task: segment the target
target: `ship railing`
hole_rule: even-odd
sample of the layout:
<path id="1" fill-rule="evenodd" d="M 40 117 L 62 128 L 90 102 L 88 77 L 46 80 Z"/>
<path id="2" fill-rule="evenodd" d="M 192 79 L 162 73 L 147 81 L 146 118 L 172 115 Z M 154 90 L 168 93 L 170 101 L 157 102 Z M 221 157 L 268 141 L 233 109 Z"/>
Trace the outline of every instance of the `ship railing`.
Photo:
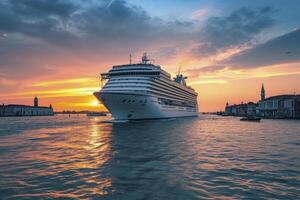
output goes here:
<path id="1" fill-rule="evenodd" d="M 107 73 L 103 73 L 100 75 L 101 79 L 102 80 L 109 79 L 109 74 Z"/>
<path id="2" fill-rule="evenodd" d="M 130 67 L 145 66 L 157 68 L 161 69 L 160 68 L 160 67 L 159 65 L 155 65 L 147 63 L 147 64 L 142 63 L 138 63 L 136 64 L 132 64 L 118 65 L 113 66 L 113 69 L 120 68 L 124 68 L 129 67 L 130 69 Z"/>

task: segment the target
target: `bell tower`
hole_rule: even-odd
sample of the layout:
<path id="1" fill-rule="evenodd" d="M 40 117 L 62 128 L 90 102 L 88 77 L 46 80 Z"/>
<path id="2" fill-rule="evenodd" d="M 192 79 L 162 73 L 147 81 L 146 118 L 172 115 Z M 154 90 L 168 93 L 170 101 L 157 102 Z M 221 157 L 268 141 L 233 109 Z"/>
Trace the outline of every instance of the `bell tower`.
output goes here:
<path id="1" fill-rule="evenodd" d="M 34 99 L 34 107 L 38 107 L 38 98 L 36 96 Z"/>
<path id="2" fill-rule="evenodd" d="M 265 91 L 264 84 L 262 84 L 261 91 L 261 101 L 265 100 Z"/>

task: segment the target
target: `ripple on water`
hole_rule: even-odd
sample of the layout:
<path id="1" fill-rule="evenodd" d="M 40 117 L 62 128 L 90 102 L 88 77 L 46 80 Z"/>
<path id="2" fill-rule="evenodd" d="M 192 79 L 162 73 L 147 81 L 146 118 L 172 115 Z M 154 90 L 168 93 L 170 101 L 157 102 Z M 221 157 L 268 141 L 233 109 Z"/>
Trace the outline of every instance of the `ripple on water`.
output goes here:
<path id="1" fill-rule="evenodd" d="M 87 117 L 82 115 L 67 117 L 58 115 L 53 117 L 0 118 L 0 189 L 1 199 L 93 199 L 97 198 L 106 199 L 256 199 L 299 199 L 300 189 L 300 161 L 299 157 L 300 147 L 300 127 L 298 121 L 278 120 L 264 120 L 260 123 L 241 123 L 237 118 L 208 115 L 197 118 L 128 122 L 117 123 L 106 117 Z"/>

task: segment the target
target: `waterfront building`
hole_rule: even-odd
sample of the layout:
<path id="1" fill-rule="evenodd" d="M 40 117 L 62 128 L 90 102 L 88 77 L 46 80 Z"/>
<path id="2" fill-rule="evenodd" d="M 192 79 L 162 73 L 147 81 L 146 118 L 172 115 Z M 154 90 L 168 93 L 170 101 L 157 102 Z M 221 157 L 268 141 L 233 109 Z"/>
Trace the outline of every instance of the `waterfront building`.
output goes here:
<path id="1" fill-rule="evenodd" d="M 247 107 L 247 112 L 246 112 L 248 116 L 251 115 L 249 116 L 254 116 L 258 114 L 258 109 L 257 111 L 258 105 L 259 104 L 252 102 L 250 102 L 248 103 L 246 109 Z"/>
<path id="2" fill-rule="evenodd" d="M 0 116 L 43 116 L 52 115 L 54 114 L 53 109 L 51 103 L 49 107 L 41 106 L 38 105 L 38 99 L 36 96 L 34 99 L 34 106 L 24 105 L 13 104 L 5 105 L 0 105 Z"/>
<path id="3" fill-rule="evenodd" d="M 300 95 L 279 95 L 277 96 L 273 96 L 260 101 L 259 104 L 259 113 L 261 117 L 270 118 L 300 118 Z"/>
<path id="4" fill-rule="evenodd" d="M 259 105 L 252 102 L 244 103 L 243 102 L 240 104 L 229 105 L 227 102 L 225 109 L 225 115 L 236 116 L 247 116 L 251 115 L 252 116 L 256 115 L 257 111 L 257 106 Z"/>
<path id="5" fill-rule="evenodd" d="M 260 95 L 261 99 L 257 104 L 252 102 L 245 104 L 242 103 L 237 105 L 236 104 L 232 105 L 226 104 L 225 111 L 225 115 L 236 116 L 257 116 L 265 118 L 300 118 L 300 95 L 293 94 L 281 95 L 273 96 L 266 98 L 266 93 L 264 85 L 262 84 Z"/>
<path id="6" fill-rule="evenodd" d="M 282 95 L 272 96 L 268 98 L 265 98 L 265 92 L 264 85 L 262 85 L 261 92 L 261 99 L 258 104 L 259 104 L 258 111 L 259 109 L 259 114 L 261 117 L 270 118 L 300 118 L 300 95 L 292 94 Z"/>

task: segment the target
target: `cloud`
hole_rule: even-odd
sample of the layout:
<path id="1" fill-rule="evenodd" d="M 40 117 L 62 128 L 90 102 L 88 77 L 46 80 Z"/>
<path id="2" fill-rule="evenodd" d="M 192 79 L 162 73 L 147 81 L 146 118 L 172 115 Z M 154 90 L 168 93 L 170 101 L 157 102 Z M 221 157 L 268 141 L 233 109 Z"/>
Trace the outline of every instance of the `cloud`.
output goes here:
<path id="1" fill-rule="evenodd" d="M 151 40 L 158 39 L 161 41 L 169 40 L 175 36 L 185 27 L 189 27 L 192 23 L 177 21 L 179 20 L 169 21 L 165 21 L 159 18 L 150 16 L 140 7 L 129 4 L 123 0 L 116 0 L 112 1 L 108 0 L 100 1 L 82 1 L 80 5 L 74 1 L 69 0 L 65 1 L 59 0 L 50 1 L 44 0 L 39 1 L 15 0 L 0 2 L 1 13 L 0 14 L 0 31 L 10 33 L 19 33 L 24 35 L 41 39 L 50 43 L 64 47 L 69 47 L 74 48 L 74 44 L 81 48 L 83 44 L 91 45 L 92 48 L 101 44 L 101 45 L 118 43 L 119 47 L 123 43 L 131 43 L 133 46 L 142 41 L 149 44 Z"/>
<path id="2" fill-rule="evenodd" d="M 196 19 L 194 20 L 200 19 L 204 17 L 210 12 L 210 8 L 208 7 L 203 7 L 197 10 L 192 13 L 192 19 Z"/>
<path id="3" fill-rule="evenodd" d="M 183 22 L 178 20 L 166 21 L 156 17 L 151 17 L 140 7 L 130 4 L 123 0 L 84 1 L 66 0 L 56 0 L 50 1 L 42 0 L 38 1 L 16 0 L 0 1 L 0 31 L 1 35 L 0 42 L 0 60 L 0 73 L 7 78 L 29 78 L 57 73 L 57 71 L 66 71 L 67 65 L 73 68 L 77 66 L 83 66 L 81 70 L 91 63 L 98 63 L 102 60 L 108 59 L 117 55 L 122 58 L 122 55 L 126 56 L 130 52 L 139 52 L 153 49 L 157 49 L 157 47 L 172 46 L 171 44 L 179 40 L 187 40 L 192 26 L 192 22 Z"/>
<path id="4" fill-rule="evenodd" d="M 195 81 L 188 84 L 190 85 L 194 85 L 209 84 L 224 84 L 228 83 L 228 81 L 221 79 L 211 79 L 207 80 L 203 79 L 204 80 Z"/>
<path id="5" fill-rule="evenodd" d="M 228 67 L 224 65 L 210 65 L 212 66 L 207 66 L 199 68 L 191 69 L 186 70 L 185 73 L 188 73 L 192 78 L 195 77 L 199 77 L 197 76 L 206 74 L 210 73 L 213 73 L 227 69 Z"/>
<path id="6" fill-rule="evenodd" d="M 95 83 L 96 81 L 96 80 L 89 78 L 78 78 L 76 79 L 68 79 L 55 81 L 39 82 L 31 84 L 31 86 L 38 87 L 45 87 L 57 85 L 75 84 L 88 84 Z"/>
<path id="7" fill-rule="evenodd" d="M 106 8 L 110 7 L 111 5 L 114 1 L 115 0 L 109 0 L 111 1 L 107 4 Z"/>
<path id="8" fill-rule="evenodd" d="M 29 98 L 37 94 L 39 94 L 39 97 L 47 98 L 58 97 L 70 97 L 75 96 L 73 97 L 80 96 L 88 96 L 92 95 L 95 91 L 99 90 L 99 87 L 84 87 L 80 88 L 76 87 L 77 88 L 60 89 L 52 90 L 39 90 L 26 92 L 8 93 L 2 96 L 3 97 L 18 97 Z"/>
<path id="9" fill-rule="evenodd" d="M 44 17 L 46 16 L 55 15 L 63 17 L 67 17 L 69 16 L 75 11 L 79 8 L 76 4 L 69 0 L 50 0 L 52 1 L 46 0 L 31 1 L 25 0 L 10 0 L 11 8 L 13 10 L 20 14 L 35 18 L 40 16 Z"/>
<path id="10" fill-rule="evenodd" d="M 199 57 L 212 55 L 225 52 L 229 49 L 239 49 L 240 46 L 247 45 L 260 33 L 275 24 L 271 14 L 275 11 L 270 7 L 265 7 L 254 9 L 244 7 L 232 12 L 229 16 L 217 17 L 210 17 L 202 27 L 195 21 L 182 21 L 175 19 L 167 21 L 157 17 L 150 16 L 143 8 L 131 4 L 124 0 L 81 1 L 69 0 L 55 0 L 51 1 L 43 0 L 37 1 L 15 0 L 0 1 L 0 77 L 15 79 L 31 79 L 54 75 L 68 75 L 68 80 L 77 77 L 79 73 L 89 77 L 92 69 L 96 71 L 96 65 L 103 64 L 105 60 L 112 60 L 116 62 L 116 56 L 120 60 L 126 58 L 129 53 L 139 53 L 145 51 L 152 51 L 156 60 L 169 60 L 190 49 L 192 44 L 194 48 L 192 50 L 193 56 Z M 234 66 L 242 64 L 244 54 L 240 54 L 225 62 L 214 62 L 205 67 L 186 71 L 196 77 L 202 73 L 211 73 L 219 71 L 233 64 Z M 285 56 L 291 57 L 298 54 L 295 50 L 290 48 L 293 52 Z M 250 55 L 250 50 L 244 52 Z"/>
<path id="11" fill-rule="evenodd" d="M 197 47 L 192 50 L 192 53 L 196 56 L 206 56 L 217 53 L 224 50 L 241 46 L 251 42 L 255 35 L 259 34 L 264 30 L 274 25 L 275 23 L 271 16 L 274 11 L 271 7 L 264 7 L 257 9 L 252 9 L 247 7 L 243 7 L 233 12 L 229 16 L 219 17 L 212 17 L 208 19 L 203 29 L 200 33 L 200 39 Z"/>
<path id="12" fill-rule="evenodd" d="M 77 21 L 76 28 L 80 30 L 84 30 L 82 33 L 85 38 L 85 41 L 89 44 L 93 43 L 93 46 L 98 45 L 106 45 L 107 49 L 113 49 L 113 52 L 125 46 L 135 50 L 147 49 L 159 42 L 161 45 L 166 44 L 178 37 L 185 37 L 183 33 L 187 33 L 192 25 L 192 23 L 175 20 L 171 21 L 166 21 L 156 17 L 152 17 L 140 7 L 129 4 L 122 0 L 115 0 L 110 3 L 108 7 L 102 4 L 89 8 L 74 16 L 75 21 Z"/>
<path id="13" fill-rule="evenodd" d="M 230 58 L 225 62 L 236 68 L 252 68 L 272 65 L 279 64 L 296 62 L 300 62 L 300 29 L 298 29 L 278 37 L 272 39 L 264 43 L 242 52 Z"/>
<path id="14" fill-rule="evenodd" d="M 27 36 L 39 38 L 49 42 L 58 44 L 62 42 L 64 43 L 68 42 L 76 36 L 70 31 L 65 27 L 68 23 L 67 19 L 76 9 L 75 5 L 70 1 L 59 1 L 61 0 L 47 1 L 43 0 L 39 1 L 13 0 L 8 1 L 2 1 L 0 4 L 0 31 L 7 33 L 19 33 Z"/>

